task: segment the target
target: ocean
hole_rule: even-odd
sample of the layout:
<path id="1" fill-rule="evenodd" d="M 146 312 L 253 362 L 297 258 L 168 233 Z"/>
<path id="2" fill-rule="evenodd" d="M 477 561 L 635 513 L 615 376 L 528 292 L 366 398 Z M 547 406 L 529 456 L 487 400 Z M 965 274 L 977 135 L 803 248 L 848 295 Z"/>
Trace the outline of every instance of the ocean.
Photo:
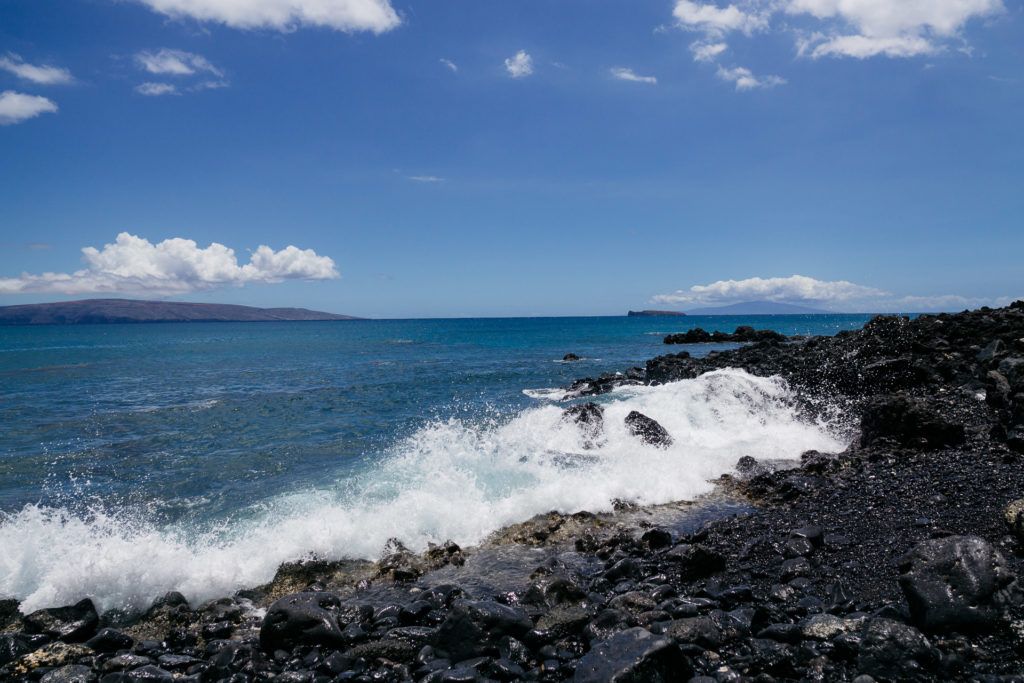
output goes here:
<path id="1" fill-rule="evenodd" d="M 141 609 L 170 589 L 198 602 L 271 580 L 279 563 L 315 555 L 327 559 L 378 557 L 390 537 L 416 550 L 447 539 L 471 546 L 499 528 L 547 511 L 609 510 L 615 498 L 650 505 L 699 497 L 744 454 L 763 459 L 794 458 L 806 450 L 841 451 L 847 437 L 839 424 L 808 423 L 797 415 L 784 382 L 730 369 L 659 387 L 625 387 L 595 399 L 606 406 L 605 440 L 587 449 L 579 430 L 563 421 L 564 387 L 577 378 L 626 369 L 659 354 L 687 350 L 696 356 L 736 345 L 664 346 L 662 336 L 696 327 L 729 331 L 741 324 L 792 334 L 830 334 L 864 325 L 867 314 L 661 318 L 616 317 L 0 327 L 0 596 L 21 599 L 23 612 L 91 597 L 101 609 Z M 633 409 L 657 419 L 675 438 L 667 450 L 643 445 L 625 431 L 622 419 Z M 562 362 L 570 351 L 584 360 Z"/>

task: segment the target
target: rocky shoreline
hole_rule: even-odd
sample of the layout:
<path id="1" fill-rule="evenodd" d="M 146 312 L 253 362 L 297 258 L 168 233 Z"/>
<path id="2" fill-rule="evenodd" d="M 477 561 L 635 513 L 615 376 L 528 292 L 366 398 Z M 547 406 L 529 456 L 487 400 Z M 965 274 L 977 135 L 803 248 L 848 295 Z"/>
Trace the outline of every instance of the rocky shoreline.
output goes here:
<path id="1" fill-rule="evenodd" d="M 179 681 L 323 683 L 334 681 L 760 681 L 1024 680 L 1024 597 L 1017 578 L 1024 569 L 1024 502 L 1024 448 L 1024 301 L 1006 308 L 917 318 L 877 317 L 860 331 L 806 339 L 764 338 L 741 348 L 695 359 L 685 352 L 651 359 L 645 367 L 578 381 L 569 390 L 575 398 L 599 394 L 621 385 L 669 382 L 728 366 L 788 380 L 809 418 L 837 409 L 857 418 L 858 437 L 844 454 L 805 453 L 795 467 L 778 469 L 746 457 L 707 500 L 641 509 L 619 500 L 614 514 L 548 514 L 500 531 L 480 548 L 464 549 L 449 542 L 417 555 L 393 542 L 381 562 L 311 560 L 283 565 L 272 583 L 203 605 L 190 605 L 177 593 L 161 597 L 145 615 L 97 614 L 90 601 L 22 616 L 15 601 L 0 601 L 0 679 L 52 683 Z M 585 403 L 568 410 L 565 417 L 597 436 L 602 428 L 600 407 Z M 635 436 L 655 444 L 673 436 L 639 412 L 627 419 Z"/>

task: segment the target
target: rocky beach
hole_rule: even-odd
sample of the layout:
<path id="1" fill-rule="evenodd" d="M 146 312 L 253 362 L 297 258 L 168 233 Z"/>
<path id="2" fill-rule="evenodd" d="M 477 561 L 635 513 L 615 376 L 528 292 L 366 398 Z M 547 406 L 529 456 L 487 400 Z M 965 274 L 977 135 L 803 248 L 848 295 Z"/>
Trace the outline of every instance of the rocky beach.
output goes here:
<path id="1" fill-rule="evenodd" d="M 711 494 L 699 500 L 645 508 L 620 499 L 613 513 L 545 514 L 501 530 L 475 548 L 441 543 L 417 555 L 393 540 L 379 562 L 304 560 L 282 565 L 271 583 L 198 605 L 170 592 L 142 614 L 98 612 L 91 601 L 23 614 L 15 600 L 0 601 L 0 679 L 16 681 L 132 683 L 162 681 L 327 683 L 333 681 L 771 681 L 1024 680 L 1024 592 L 1018 580 L 1024 565 L 1024 301 L 1005 308 L 908 318 L 879 316 L 857 331 L 826 337 L 788 337 L 749 330 L 676 336 L 672 344 L 737 341 L 745 346 L 697 358 L 684 351 L 651 359 L 644 366 L 576 381 L 567 390 L 574 403 L 563 416 L 597 443 L 606 425 L 603 407 L 586 399 L 624 386 L 667 383 L 730 367 L 788 382 L 807 421 L 842 413 L 850 422 L 850 446 L 842 453 L 805 452 L 797 463 L 742 457 Z M 634 411 L 624 419 L 628 430 L 647 445 L 668 444 L 674 435 L 651 417 Z"/>

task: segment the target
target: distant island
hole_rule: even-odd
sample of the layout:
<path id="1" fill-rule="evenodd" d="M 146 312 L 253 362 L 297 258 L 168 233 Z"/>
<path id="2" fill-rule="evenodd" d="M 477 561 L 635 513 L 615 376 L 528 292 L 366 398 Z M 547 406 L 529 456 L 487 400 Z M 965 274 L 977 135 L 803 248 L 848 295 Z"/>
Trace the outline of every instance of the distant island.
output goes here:
<path id="1" fill-rule="evenodd" d="M 684 317 L 686 313 L 676 311 L 658 310 L 646 310 L 636 311 L 630 310 L 627 315 L 630 317 Z"/>
<path id="2" fill-rule="evenodd" d="M 773 315 L 826 314 L 833 313 L 833 311 L 792 304 L 764 301 L 752 301 L 739 303 L 718 307 L 706 307 L 687 311 L 691 315 Z"/>
<path id="3" fill-rule="evenodd" d="M 117 299 L 92 299 L 86 300 L 0 307 L 0 325 L 52 325 L 126 323 L 217 322 L 263 322 L 357 320 L 355 317 L 315 311 L 301 308 L 261 308 L 239 305 Z"/>

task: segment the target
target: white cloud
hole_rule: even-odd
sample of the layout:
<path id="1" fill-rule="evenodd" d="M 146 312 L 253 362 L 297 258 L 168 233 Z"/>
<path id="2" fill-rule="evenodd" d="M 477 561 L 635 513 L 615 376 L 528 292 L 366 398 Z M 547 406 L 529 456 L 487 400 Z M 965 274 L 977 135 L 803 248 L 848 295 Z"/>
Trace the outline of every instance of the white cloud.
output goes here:
<path id="1" fill-rule="evenodd" d="M 175 76 L 190 76 L 202 71 L 218 76 L 223 76 L 222 72 L 201 55 L 180 50 L 163 48 L 155 51 L 141 51 L 135 55 L 135 59 L 140 68 L 152 74 Z"/>
<path id="2" fill-rule="evenodd" d="M 172 18 L 188 18 L 203 22 L 220 23 L 237 29 L 268 29 L 288 31 L 301 27 L 321 27 L 346 32 L 368 31 L 379 35 L 401 25 L 401 19 L 388 0 L 136 0 L 152 9 Z"/>
<path id="3" fill-rule="evenodd" d="M 441 177 L 429 175 L 418 175 L 414 176 L 409 176 L 408 179 L 415 182 L 420 183 L 439 183 L 444 182 L 445 179 Z"/>
<path id="4" fill-rule="evenodd" d="M 724 280 L 705 285 L 694 285 L 688 289 L 655 296 L 653 300 L 658 303 L 700 305 L 733 303 L 751 300 L 798 303 L 839 303 L 854 300 L 861 300 L 887 295 L 884 291 L 844 281 L 824 281 L 801 275 L 779 278 L 763 278 L 757 277 L 740 280 Z"/>
<path id="5" fill-rule="evenodd" d="M 719 65 L 717 72 L 717 76 L 723 80 L 734 83 L 737 91 L 749 90 L 760 88 L 772 88 L 786 83 L 785 79 L 779 76 L 774 75 L 762 76 L 755 76 L 750 69 L 743 67 L 726 68 Z"/>
<path id="6" fill-rule="evenodd" d="M 713 61 L 728 49 L 728 45 L 723 42 L 716 42 L 696 41 L 690 45 L 690 49 L 695 61 L 704 62 L 709 62 Z"/>
<path id="7" fill-rule="evenodd" d="M 522 78 L 530 76 L 534 72 L 533 61 L 531 56 L 525 50 L 520 50 L 512 57 L 505 59 L 504 63 L 507 71 L 512 78 Z"/>
<path id="8" fill-rule="evenodd" d="M 817 34 L 818 40 L 800 45 L 799 53 L 818 58 L 825 56 L 864 58 L 879 56 L 902 58 L 931 54 L 944 48 L 951 38 L 955 38 L 970 20 L 994 15 L 1005 10 L 1001 0 L 901 0 L 897 2 L 874 0 L 789 0 L 786 10 L 790 15 L 809 15 L 826 23 L 827 32 Z"/>
<path id="9" fill-rule="evenodd" d="M 44 113 L 57 113 L 58 107 L 54 102 L 45 97 L 26 94 L 8 90 L 0 93 L 0 125 L 12 125 L 35 117 Z"/>
<path id="10" fill-rule="evenodd" d="M 459 68 L 457 64 L 456 64 L 451 60 L 442 57 L 439 61 L 443 65 L 453 72 L 458 72 Z"/>
<path id="11" fill-rule="evenodd" d="M 657 84 L 657 78 L 653 76 L 644 76 L 636 74 L 632 69 L 623 67 L 615 67 L 609 70 L 611 75 L 614 79 L 649 84 Z"/>
<path id="12" fill-rule="evenodd" d="M 681 27 L 720 35 L 732 31 L 739 31 L 749 34 L 768 26 L 768 14 L 743 11 L 733 3 L 723 7 L 710 3 L 700 3 L 689 0 L 677 0 L 673 12 L 675 18 Z"/>
<path id="13" fill-rule="evenodd" d="M 75 79 L 68 69 L 47 65 L 35 65 L 24 62 L 17 54 L 9 53 L 5 56 L 0 58 L 0 69 L 7 71 L 22 79 L 41 85 L 62 85 L 74 83 Z"/>
<path id="14" fill-rule="evenodd" d="M 694 307 L 713 305 L 722 305 L 750 301 L 766 301 L 824 307 L 829 309 L 862 312 L 899 312 L 952 311 L 978 307 L 983 305 L 1004 306 L 1013 301 L 1014 297 L 983 298 L 956 295 L 900 296 L 875 288 L 856 284 L 845 280 L 825 281 L 800 275 L 778 278 L 754 278 L 718 281 L 707 285 L 695 285 L 687 289 L 651 297 L 654 303 Z"/>
<path id="15" fill-rule="evenodd" d="M 173 294 L 226 286 L 240 286 L 251 283 L 275 283 L 287 280 L 321 280 L 339 277 L 334 261 L 311 250 L 289 246 L 277 251 L 261 244 L 252 254 L 248 263 L 240 266 L 232 249 L 216 242 L 202 249 L 192 240 L 174 237 L 155 244 L 123 231 L 117 237 L 115 242 L 100 249 L 85 247 L 82 251 L 85 268 L 71 273 L 24 274 L 14 278 L 0 278 L 0 294 L 30 293 L 86 294 L 90 293 L 141 292 Z"/>
<path id="16" fill-rule="evenodd" d="M 175 95 L 179 94 L 176 86 L 168 83 L 149 82 L 145 82 L 135 87 L 135 91 L 140 94 L 147 96 L 152 96 Z"/>

